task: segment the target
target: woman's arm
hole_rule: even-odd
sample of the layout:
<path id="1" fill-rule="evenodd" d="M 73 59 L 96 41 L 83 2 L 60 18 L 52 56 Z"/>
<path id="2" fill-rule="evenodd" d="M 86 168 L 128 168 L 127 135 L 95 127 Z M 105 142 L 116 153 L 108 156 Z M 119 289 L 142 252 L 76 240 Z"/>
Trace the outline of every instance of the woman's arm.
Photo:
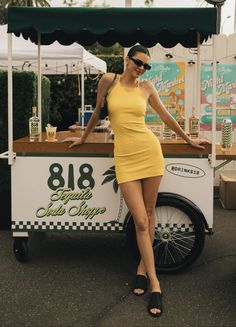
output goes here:
<path id="1" fill-rule="evenodd" d="M 98 84 L 96 106 L 91 117 L 90 118 L 85 130 L 81 138 L 77 137 L 69 137 L 63 140 L 66 141 L 70 141 L 72 142 L 70 146 L 69 145 L 70 148 L 74 146 L 79 145 L 85 142 L 86 139 L 90 133 L 96 125 L 99 118 L 101 107 L 103 103 L 105 97 L 110 85 L 111 84 L 114 77 L 114 73 L 107 73 L 103 75 Z"/>
<path id="2" fill-rule="evenodd" d="M 149 103 L 152 107 L 159 115 L 162 120 L 168 127 L 179 135 L 188 143 L 192 146 L 200 149 L 204 149 L 205 148 L 199 144 L 210 143 L 205 139 L 191 139 L 179 125 L 176 121 L 167 110 L 161 100 L 155 88 L 152 84 L 148 82 L 146 86 L 148 90 L 149 97 L 148 100 Z"/>

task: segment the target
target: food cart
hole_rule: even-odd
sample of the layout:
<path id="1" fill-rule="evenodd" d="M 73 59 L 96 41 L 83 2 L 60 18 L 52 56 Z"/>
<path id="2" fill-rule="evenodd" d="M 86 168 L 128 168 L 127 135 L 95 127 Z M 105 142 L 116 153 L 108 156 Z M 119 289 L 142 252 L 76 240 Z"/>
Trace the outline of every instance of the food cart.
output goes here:
<path id="1" fill-rule="evenodd" d="M 11 167 L 12 175 L 12 228 L 14 240 L 14 252 L 17 260 L 26 261 L 28 251 L 27 240 L 30 232 L 59 231 L 110 232 L 126 232 L 128 242 L 133 249 L 136 245 L 133 220 L 125 205 L 116 180 L 113 157 L 113 141 L 108 133 L 92 133 L 86 143 L 76 148 L 68 149 L 68 143 L 59 142 L 64 138 L 70 136 L 72 132 L 63 132 L 57 133 L 58 142 L 51 143 L 46 141 L 45 133 L 42 133 L 40 142 L 30 142 L 28 137 L 13 141 L 12 132 L 12 105 L 11 33 L 28 38 L 39 45 L 39 70 L 38 77 L 40 86 L 40 44 L 48 45 L 56 40 L 65 45 L 77 41 L 83 45 L 89 45 L 97 41 L 106 47 L 117 42 L 128 48 L 138 42 L 148 47 L 152 47 L 158 42 L 168 48 L 180 43 L 186 47 L 197 47 L 210 36 L 216 32 L 216 8 L 195 9 L 185 8 L 166 9 L 146 8 L 24 8 L 10 7 L 8 18 L 9 46 L 8 86 L 9 90 L 8 104 L 9 110 L 9 149 L 5 154 Z M 160 139 L 165 159 L 165 172 L 157 202 L 154 248 L 156 267 L 159 272 L 177 272 L 184 269 L 195 261 L 202 251 L 206 234 L 212 234 L 213 222 L 213 177 L 215 162 L 215 142 L 214 129 L 215 119 L 213 112 L 212 127 L 212 145 L 206 145 L 204 150 L 193 149 L 181 139 Z M 216 65 L 213 50 L 213 108 L 216 104 L 215 93 L 215 73 Z M 41 109 L 40 96 L 37 103 Z M 206 192 L 208 196 L 207 202 L 205 196 Z"/>

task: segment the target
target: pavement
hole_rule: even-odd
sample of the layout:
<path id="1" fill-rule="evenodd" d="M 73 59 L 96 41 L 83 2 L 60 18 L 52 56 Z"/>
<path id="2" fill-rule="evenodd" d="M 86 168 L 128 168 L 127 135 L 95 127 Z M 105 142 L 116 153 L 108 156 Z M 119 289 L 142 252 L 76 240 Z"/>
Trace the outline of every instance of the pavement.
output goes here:
<path id="1" fill-rule="evenodd" d="M 12 249 L 13 244 L 11 232 L 7 230 L 0 230 L 0 327 L 113 327 L 144 327 L 154 326 L 177 327 L 236 327 L 236 210 L 226 210 L 222 208 L 220 202 L 215 198 L 214 209 L 214 235 L 210 239 L 207 235 L 203 252 L 197 261 L 188 269 L 177 275 L 159 275 L 162 287 L 164 311 L 160 319 L 152 318 L 147 312 L 147 306 L 149 294 L 139 297 L 132 295 L 130 291 L 135 273 L 135 263 L 125 245 L 125 235 L 62 233 L 32 234 L 29 239 L 30 258 L 28 262 L 23 264 L 16 261 Z"/>

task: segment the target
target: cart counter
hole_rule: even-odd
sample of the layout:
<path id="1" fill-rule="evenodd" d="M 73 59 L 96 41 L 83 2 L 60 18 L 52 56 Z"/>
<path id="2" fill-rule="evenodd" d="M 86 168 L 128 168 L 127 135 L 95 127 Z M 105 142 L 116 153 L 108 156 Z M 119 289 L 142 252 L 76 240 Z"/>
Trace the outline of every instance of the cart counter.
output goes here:
<path id="1" fill-rule="evenodd" d="M 71 154 L 81 153 L 93 155 L 100 154 L 113 155 L 114 147 L 114 143 L 109 133 L 91 133 L 88 137 L 85 143 L 77 147 L 69 149 L 68 147 L 68 143 L 62 141 L 67 137 L 81 136 L 81 132 L 73 132 L 67 131 L 63 132 L 57 132 L 57 142 L 46 142 L 46 133 L 42 133 L 40 142 L 30 142 L 29 137 L 25 137 L 14 141 L 13 146 L 13 151 L 17 153 L 17 155 L 23 155 L 39 153 L 53 153 L 51 154 L 60 153 L 66 154 L 69 156 Z M 206 144 L 204 150 L 195 149 L 188 145 L 183 139 L 170 139 L 160 139 L 162 150 L 164 155 L 187 155 L 199 157 L 209 155 L 211 152 L 211 144 Z"/>

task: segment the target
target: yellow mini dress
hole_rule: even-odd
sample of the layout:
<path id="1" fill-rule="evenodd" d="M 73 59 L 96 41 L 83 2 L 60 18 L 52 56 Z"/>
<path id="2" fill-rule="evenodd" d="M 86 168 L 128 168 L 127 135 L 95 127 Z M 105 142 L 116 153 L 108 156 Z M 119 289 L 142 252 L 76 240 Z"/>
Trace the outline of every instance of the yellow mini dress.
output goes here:
<path id="1" fill-rule="evenodd" d="M 119 75 L 112 89 L 107 97 L 109 117 L 114 134 L 114 155 L 116 175 L 118 184 L 131 181 L 138 180 L 150 177 L 163 175 L 164 171 L 164 160 L 160 143 L 156 136 L 145 126 L 145 116 L 147 104 L 138 82 L 136 87 L 126 87 L 121 85 Z"/>

